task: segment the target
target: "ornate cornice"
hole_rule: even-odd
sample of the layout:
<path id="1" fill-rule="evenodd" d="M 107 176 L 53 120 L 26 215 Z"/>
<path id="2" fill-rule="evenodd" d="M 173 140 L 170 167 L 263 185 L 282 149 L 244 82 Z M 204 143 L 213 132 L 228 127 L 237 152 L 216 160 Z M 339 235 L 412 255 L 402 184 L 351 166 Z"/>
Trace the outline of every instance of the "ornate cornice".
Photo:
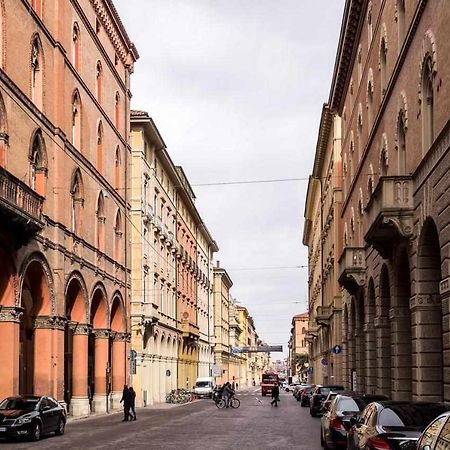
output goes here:
<path id="1" fill-rule="evenodd" d="M 0 322 L 7 322 L 20 323 L 22 314 L 23 314 L 23 309 L 18 307 L 12 307 L 0 306 Z"/>
<path id="2" fill-rule="evenodd" d="M 95 339 L 109 339 L 110 335 L 110 330 L 108 329 L 94 329 L 93 332 Z"/>
<path id="3" fill-rule="evenodd" d="M 72 331 L 74 335 L 88 335 L 90 334 L 92 329 L 91 325 L 74 322 L 69 322 L 69 326 Z"/>
<path id="4" fill-rule="evenodd" d="M 62 316 L 38 316 L 34 318 L 34 328 L 44 329 L 65 330 L 67 321 L 67 318 Z"/>
<path id="5" fill-rule="evenodd" d="M 347 0 L 342 23 L 339 42 L 335 64 L 330 95 L 329 104 L 332 110 L 337 111 L 341 116 L 346 88 L 348 84 L 352 69 L 361 30 L 365 10 L 367 7 L 367 0 Z"/>

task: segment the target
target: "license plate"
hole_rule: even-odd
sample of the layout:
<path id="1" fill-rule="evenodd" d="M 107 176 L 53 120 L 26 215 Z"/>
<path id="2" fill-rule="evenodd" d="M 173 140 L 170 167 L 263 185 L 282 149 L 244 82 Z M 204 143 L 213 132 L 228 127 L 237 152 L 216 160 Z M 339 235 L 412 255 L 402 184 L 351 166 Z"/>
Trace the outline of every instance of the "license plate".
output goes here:
<path id="1" fill-rule="evenodd" d="M 0 432 L 6 432 L 7 430 L 7 428 L 5 427 L 0 427 Z"/>

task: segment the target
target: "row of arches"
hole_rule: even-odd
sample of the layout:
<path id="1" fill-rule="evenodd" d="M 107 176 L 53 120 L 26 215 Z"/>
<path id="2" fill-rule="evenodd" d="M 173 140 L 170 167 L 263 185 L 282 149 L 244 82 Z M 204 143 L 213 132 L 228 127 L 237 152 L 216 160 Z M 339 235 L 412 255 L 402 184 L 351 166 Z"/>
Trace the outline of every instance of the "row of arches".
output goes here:
<path id="1" fill-rule="evenodd" d="M 442 279 L 441 270 L 441 255 L 438 231 L 434 219 L 428 218 L 424 223 L 418 241 L 418 248 L 414 259 L 410 253 L 410 248 L 405 242 L 398 244 L 392 261 L 383 260 L 378 272 L 369 278 L 365 289 L 361 288 L 344 306 L 343 334 L 347 351 L 344 355 L 344 371 L 347 375 L 348 384 L 353 388 L 371 393 L 380 393 L 396 400 L 447 400 L 444 388 L 450 381 L 444 377 L 444 357 L 443 324 L 450 311 L 445 310 L 440 294 L 439 286 Z M 352 385 L 354 380 L 353 372 L 356 372 L 356 386 Z"/>
<path id="2" fill-rule="evenodd" d="M 118 290 L 108 297 L 105 287 L 100 281 L 94 284 L 89 295 L 83 276 L 78 272 L 72 272 L 65 285 L 63 305 L 56 304 L 57 295 L 50 267 L 44 257 L 38 253 L 32 254 L 23 265 L 21 270 L 17 272 L 5 246 L 0 249 L 0 361 L 2 365 L 2 382 L 0 386 L 0 395 L 4 397 L 13 394 L 53 394 L 59 401 L 64 399 L 75 415 L 88 413 L 91 408 L 100 411 L 107 409 L 107 395 L 111 393 L 119 395 L 125 380 L 126 360 L 126 343 L 128 339 L 126 312 L 122 295 Z"/>

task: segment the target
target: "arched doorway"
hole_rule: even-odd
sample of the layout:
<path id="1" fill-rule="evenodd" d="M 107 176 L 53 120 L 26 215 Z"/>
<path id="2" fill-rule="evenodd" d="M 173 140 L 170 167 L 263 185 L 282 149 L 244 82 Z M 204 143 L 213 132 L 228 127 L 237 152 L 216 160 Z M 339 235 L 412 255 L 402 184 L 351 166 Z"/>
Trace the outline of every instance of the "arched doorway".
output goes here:
<path id="1" fill-rule="evenodd" d="M 111 407 L 114 409 L 119 408 L 123 385 L 126 384 L 126 342 L 127 338 L 126 327 L 126 317 L 122 298 L 120 294 L 116 294 L 113 299 L 111 311 L 111 325 L 110 352 L 109 359 L 111 362 L 109 369 L 109 374 L 111 378 L 108 382 L 108 393 L 111 392 Z M 133 387 L 137 392 L 137 386 Z M 139 391 L 138 396 L 142 395 Z"/>
<path id="2" fill-rule="evenodd" d="M 65 331 L 64 346 L 64 398 L 70 412 L 73 416 L 79 416 L 88 414 L 90 410 L 89 406 L 87 374 L 88 374 L 88 343 L 90 331 L 89 321 L 87 311 L 87 293 L 83 278 L 78 273 L 74 273 L 69 277 L 69 281 L 66 287 L 66 315 L 68 320 L 68 324 Z"/>
<path id="3" fill-rule="evenodd" d="M 392 308 L 390 312 L 390 319 L 392 334 L 392 390 L 393 399 L 398 400 L 411 400 L 412 388 L 412 347 L 411 322 L 410 299 L 411 295 L 410 280 L 410 268 L 409 259 L 405 248 L 402 248 L 399 253 L 394 265 L 394 294 L 392 300 Z"/>
<path id="4" fill-rule="evenodd" d="M 343 364 L 342 369 L 344 382 L 348 388 L 350 385 L 349 370 L 350 366 L 349 355 L 348 339 L 349 319 L 349 314 L 347 304 L 344 304 L 343 317 L 342 339 L 343 353 Z"/>
<path id="5" fill-rule="evenodd" d="M 53 360 L 52 328 L 49 323 L 49 319 L 52 315 L 52 304 L 48 280 L 42 263 L 39 259 L 32 258 L 25 268 L 22 279 L 21 302 L 23 314 L 20 326 L 19 378 L 19 395 L 36 394 L 34 395 L 53 393 L 52 370 Z"/>
<path id="6" fill-rule="evenodd" d="M 442 309 L 439 285 L 442 278 L 441 271 L 441 251 L 438 231 L 435 223 L 430 217 L 423 225 L 419 240 L 417 266 L 417 294 L 412 300 L 413 333 L 412 350 L 413 355 L 412 364 L 415 369 L 417 381 L 412 386 L 414 399 L 437 401 L 450 399 L 444 397 L 443 365 L 442 356 L 443 352 L 450 350 L 450 345 L 446 344 L 447 348 L 443 347 L 442 330 L 442 318 L 444 314 L 444 320 L 448 319 L 449 312 Z"/>
<path id="7" fill-rule="evenodd" d="M 356 359 L 355 336 L 355 327 L 356 321 L 355 306 L 355 299 L 353 295 L 350 300 L 349 311 L 349 316 L 348 341 L 349 363 L 348 371 L 349 369 L 349 384 L 351 389 L 354 390 L 356 389 Z"/>
<path id="8" fill-rule="evenodd" d="M 377 346 L 374 323 L 375 315 L 375 290 L 373 277 L 369 279 L 366 301 L 366 317 L 365 330 L 366 352 L 366 393 L 376 393 L 377 387 L 377 357 L 376 352 Z"/>
<path id="9" fill-rule="evenodd" d="M 357 385 L 358 390 L 365 391 L 366 377 L 366 356 L 365 354 L 366 350 L 364 330 L 365 321 L 364 300 L 363 290 L 361 288 L 355 301 L 355 347 L 356 363 Z"/>
<path id="10" fill-rule="evenodd" d="M 391 330 L 389 318 L 389 313 L 391 306 L 390 281 L 387 267 L 384 263 L 382 267 L 380 277 L 380 293 L 379 300 L 376 306 L 376 315 L 375 322 L 377 341 L 377 389 L 379 393 L 391 397 L 392 392 L 391 373 Z"/>
<path id="11" fill-rule="evenodd" d="M 92 297 L 90 315 L 91 318 L 92 332 L 89 337 L 88 352 L 88 383 L 92 397 L 92 410 L 95 412 L 107 412 L 107 384 L 110 365 L 109 355 L 110 351 L 109 338 L 110 334 L 109 323 L 109 313 L 106 292 L 102 284 L 98 284 L 95 288 Z"/>

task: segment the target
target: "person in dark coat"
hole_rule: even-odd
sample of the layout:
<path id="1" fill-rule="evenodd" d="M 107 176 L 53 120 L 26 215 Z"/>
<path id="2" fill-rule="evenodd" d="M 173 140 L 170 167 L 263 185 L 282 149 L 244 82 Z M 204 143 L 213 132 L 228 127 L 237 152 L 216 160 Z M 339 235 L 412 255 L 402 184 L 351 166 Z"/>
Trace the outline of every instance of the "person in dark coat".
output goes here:
<path id="1" fill-rule="evenodd" d="M 279 387 L 277 383 L 276 382 L 272 389 L 272 395 L 271 393 L 272 398 L 271 405 L 274 405 L 276 408 L 277 406 L 277 402 L 280 401 L 279 396 L 280 390 L 279 392 Z"/>
<path id="2" fill-rule="evenodd" d="M 122 396 L 120 403 L 124 402 L 123 403 L 124 409 L 124 419 L 121 421 L 126 421 L 131 420 L 130 410 L 132 403 L 132 396 L 130 391 L 127 385 L 124 385 Z"/>
<path id="3" fill-rule="evenodd" d="M 135 401 L 136 396 L 136 392 L 134 391 L 133 387 L 130 386 L 129 388 L 129 392 L 131 397 L 131 403 L 130 408 L 133 416 L 131 420 L 136 420 Z M 131 418 L 131 415 L 130 416 Z"/>

